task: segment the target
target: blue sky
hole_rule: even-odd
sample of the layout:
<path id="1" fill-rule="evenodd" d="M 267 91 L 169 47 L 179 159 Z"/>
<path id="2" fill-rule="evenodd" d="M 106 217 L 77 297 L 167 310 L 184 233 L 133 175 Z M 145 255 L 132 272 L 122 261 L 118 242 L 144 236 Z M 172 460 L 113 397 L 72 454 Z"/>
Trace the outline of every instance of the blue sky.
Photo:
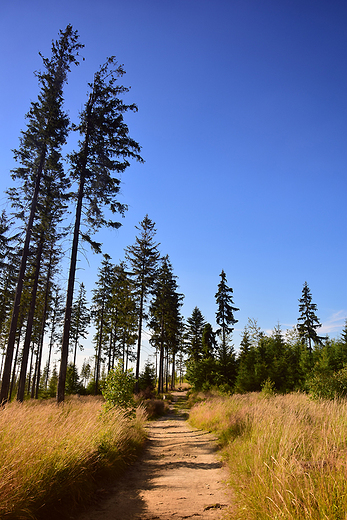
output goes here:
<path id="1" fill-rule="evenodd" d="M 107 56 L 115 55 L 127 72 L 121 83 L 132 88 L 124 100 L 138 104 L 139 112 L 127 118 L 131 136 L 141 144 L 145 165 L 135 163 L 124 173 L 121 200 L 130 207 L 119 231 L 101 233 L 100 239 L 115 263 L 123 259 L 125 247 L 135 241 L 135 226 L 147 214 L 156 224 L 161 253 L 169 255 L 185 299 L 183 313 L 186 318 L 197 305 L 207 320 L 215 325 L 215 295 L 221 269 L 226 272 L 228 283 L 234 290 L 234 303 L 239 309 L 233 342 L 238 349 L 241 333 L 249 317 L 255 319 L 263 330 L 269 331 L 279 322 L 283 329 L 294 326 L 298 317 L 298 303 L 304 282 L 308 282 L 325 333 L 337 338 L 347 316 L 346 169 L 347 5 L 344 1 L 302 0 L 223 0 L 128 0 L 70 1 L 13 0 L 0 5 L 1 82 L 0 87 L 0 193 L 11 185 L 10 170 L 14 165 L 11 149 L 15 148 L 31 101 L 37 99 L 38 87 L 33 72 L 42 66 L 37 52 L 49 55 L 51 42 L 69 22 L 79 31 L 85 61 L 71 72 L 66 90 L 66 107 L 75 122 L 87 96 L 87 83 Z M 81 257 L 79 277 L 91 290 L 101 258 L 88 252 L 88 263 Z M 6 207 L 6 198 L 0 196 L 0 207 Z"/>

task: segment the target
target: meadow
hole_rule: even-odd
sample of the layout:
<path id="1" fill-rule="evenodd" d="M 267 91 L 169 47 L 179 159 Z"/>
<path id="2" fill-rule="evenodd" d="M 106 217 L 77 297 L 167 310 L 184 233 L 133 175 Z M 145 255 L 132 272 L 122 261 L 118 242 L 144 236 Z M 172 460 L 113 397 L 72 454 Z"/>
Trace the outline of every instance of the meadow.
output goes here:
<path id="1" fill-rule="evenodd" d="M 144 427 L 147 416 L 142 407 L 137 408 L 136 417 L 130 417 L 122 410 L 115 408 L 103 414 L 102 400 L 97 398 L 73 398 L 58 407 L 55 402 L 39 401 L 32 401 L 21 404 L 16 402 L 10 403 L 0 410 L 0 519 L 54 518 L 54 512 L 61 516 L 64 504 L 66 509 L 70 510 L 77 504 L 87 503 L 103 477 L 120 472 L 126 464 L 134 459 L 138 450 L 143 444 L 146 436 Z"/>
<path id="2" fill-rule="evenodd" d="M 265 396 L 261 393 L 250 393 L 245 395 L 213 396 L 197 404 L 192 408 L 189 420 L 193 426 L 215 432 L 222 446 L 222 456 L 228 466 L 230 477 L 230 490 L 235 507 L 231 519 L 236 520 L 345 520 L 347 516 L 347 400 L 322 401 L 312 400 L 306 395 L 301 393 Z"/>

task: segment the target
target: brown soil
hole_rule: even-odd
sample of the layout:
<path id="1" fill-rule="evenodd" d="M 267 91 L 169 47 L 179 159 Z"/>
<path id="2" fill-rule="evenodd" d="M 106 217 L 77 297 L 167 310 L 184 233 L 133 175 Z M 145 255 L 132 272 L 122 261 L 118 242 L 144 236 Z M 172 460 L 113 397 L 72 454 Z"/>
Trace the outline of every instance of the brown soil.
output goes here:
<path id="1" fill-rule="evenodd" d="M 97 506 L 79 516 L 77 520 L 143 520 L 220 519 L 229 508 L 229 502 L 226 487 L 227 472 L 218 458 L 216 440 L 212 434 L 190 427 L 185 420 L 184 410 L 176 410 L 176 414 L 170 414 L 148 424 L 148 433 L 149 437 L 142 457 L 124 473 L 119 480 L 112 482 L 106 490 L 100 490 L 100 498 Z M 182 392 L 173 392 L 175 402 L 182 399 Z"/>

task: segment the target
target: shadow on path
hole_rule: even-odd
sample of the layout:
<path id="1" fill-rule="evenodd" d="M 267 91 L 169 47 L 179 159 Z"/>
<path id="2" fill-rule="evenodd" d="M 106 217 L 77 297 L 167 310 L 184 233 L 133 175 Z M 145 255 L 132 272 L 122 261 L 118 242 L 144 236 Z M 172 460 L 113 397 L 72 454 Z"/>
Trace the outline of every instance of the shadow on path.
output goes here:
<path id="1" fill-rule="evenodd" d="M 148 424 L 148 440 L 142 456 L 125 472 L 119 480 L 112 482 L 106 491 L 101 490 L 99 505 L 78 517 L 78 520 L 128 520 L 181 519 L 185 518 L 204 519 L 218 519 L 228 505 L 223 480 L 226 476 L 221 464 L 216 457 L 217 446 L 213 435 L 190 427 L 184 417 L 186 410 L 176 409 L 176 413 L 168 415 Z"/>

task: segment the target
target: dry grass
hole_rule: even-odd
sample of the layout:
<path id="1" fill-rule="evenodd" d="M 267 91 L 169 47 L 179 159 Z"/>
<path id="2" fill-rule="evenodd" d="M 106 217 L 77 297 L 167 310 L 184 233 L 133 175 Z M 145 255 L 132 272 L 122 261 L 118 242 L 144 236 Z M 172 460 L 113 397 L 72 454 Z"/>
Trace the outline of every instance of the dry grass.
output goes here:
<path id="1" fill-rule="evenodd" d="M 146 418 L 142 409 L 138 409 L 137 417 L 132 419 L 125 415 L 123 411 L 116 409 L 106 414 L 101 414 L 102 402 L 94 398 L 72 400 L 59 407 L 54 403 L 12 403 L 0 410 L 0 518 L 36 518 L 44 504 L 46 509 L 53 508 L 61 501 L 71 504 L 87 499 L 95 485 L 95 479 L 109 471 L 119 470 L 134 454 L 136 450 L 143 444 L 145 437 L 144 425 Z M 47 512 L 44 517 L 51 517 Z"/>
<path id="2" fill-rule="evenodd" d="M 223 453 L 230 470 L 230 482 L 236 497 L 237 514 L 232 520 L 308 520 L 347 520 L 347 401 L 319 402 L 310 400 L 306 395 L 295 394 L 265 398 L 260 394 L 249 394 L 213 398 L 194 407 L 190 415 L 190 421 L 194 426 L 216 432 L 224 446 Z"/>

